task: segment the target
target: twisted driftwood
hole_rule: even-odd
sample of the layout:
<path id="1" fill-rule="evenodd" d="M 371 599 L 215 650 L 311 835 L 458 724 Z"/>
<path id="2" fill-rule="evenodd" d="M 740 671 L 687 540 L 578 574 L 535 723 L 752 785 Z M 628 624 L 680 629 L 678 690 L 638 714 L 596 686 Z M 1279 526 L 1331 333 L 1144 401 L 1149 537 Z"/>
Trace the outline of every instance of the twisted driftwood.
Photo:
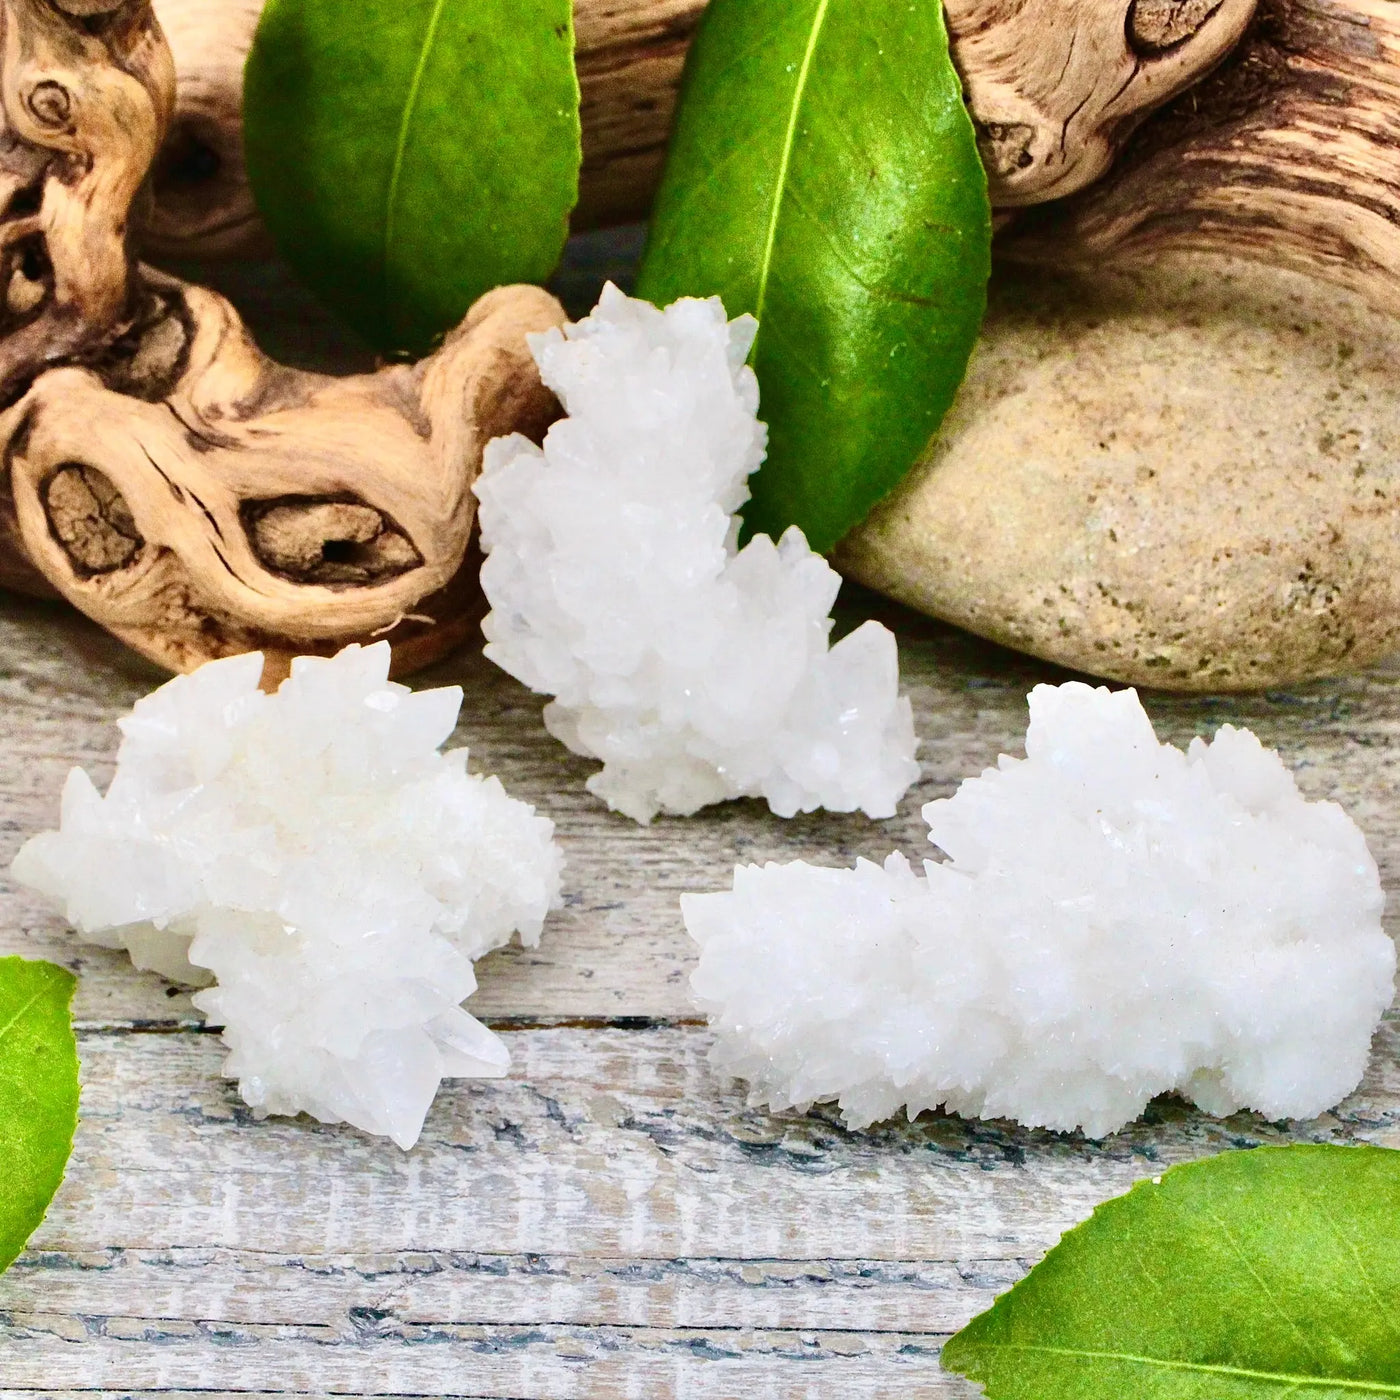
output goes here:
<path id="1" fill-rule="evenodd" d="M 1140 119 L 1208 72 L 1240 40 L 1256 0 L 948 0 L 949 22 L 997 203 L 1006 207 L 1036 203 L 1080 189 L 1101 174 Z M 176 119 L 156 180 L 156 202 L 147 244 L 158 256 L 260 255 L 269 250 L 244 175 L 240 132 L 241 70 L 263 0 L 154 0 L 170 40 L 179 73 Z M 685 55 L 706 0 L 574 0 L 584 136 L 580 228 L 644 217 L 660 175 Z"/>
<path id="2" fill-rule="evenodd" d="M 1145 125 L 1106 179 L 1081 195 L 1024 215 L 1004 238 L 1003 252 L 1019 261 L 1091 269 L 1109 258 L 1131 259 L 1182 248 L 1252 257 L 1350 288 L 1384 311 L 1400 309 L 1400 7 L 1388 0 L 1263 0 L 1242 42 L 1212 75 Z"/>
<path id="3" fill-rule="evenodd" d="M 261 355 L 224 299 L 135 263 L 127 249 L 131 210 L 166 132 L 174 105 L 175 69 L 148 0 L 4 0 L 0 92 L 6 128 L 0 153 L 0 245 L 4 251 L 5 305 L 0 322 L 0 445 L 7 488 L 0 520 L 4 581 L 32 586 L 39 579 L 142 652 L 174 670 L 254 646 L 269 652 L 273 673 L 295 652 L 330 649 L 355 638 L 388 635 L 401 668 L 423 662 L 460 639 L 469 624 L 474 595 L 467 555 L 474 513 L 470 488 L 487 439 L 516 429 L 539 435 L 556 409 L 528 354 L 524 335 L 562 320 L 558 304 L 539 288 L 504 288 L 482 299 L 438 353 L 421 364 L 338 380 L 279 367 Z"/>
<path id="4" fill-rule="evenodd" d="M 0 244 L 4 251 L 5 306 L 0 316 L 0 438 L 7 490 L 0 492 L 0 582 L 54 589 L 156 660 L 177 668 L 256 644 L 279 656 L 387 633 L 403 666 L 426 659 L 464 634 L 471 621 L 470 486 L 486 438 L 516 428 L 539 432 L 554 409 L 524 348 L 524 332 L 558 322 L 561 311 L 545 293 L 520 287 L 492 294 L 429 362 L 339 381 L 287 370 L 264 359 L 222 299 L 141 266 L 129 253 L 133 228 L 158 252 L 185 255 L 258 251 L 266 246 L 241 172 L 240 73 L 261 0 L 153 0 L 94 0 L 3 0 Z M 1220 0 L 949 0 L 949 22 L 1011 256 L 1065 266 L 1176 246 L 1255 253 L 1348 283 L 1385 304 L 1395 303 L 1400 209 L 1393 178 L 1400 15 L 1382 0 Z M 581 223 L 612 222 L 644 213 L 659 171 L 686 48 L 703 0 L 577 0 L 586 151 Z"/>
<path id="5" fill-rule="evenodd" d="M 1390 0 L 1258 0 L 1160 0 L 948 0 L 950 25 L 1001 219 L 1000 253 L 1007 258 L 1068 268 L 1184 247 L 1256 256 L 1348 285 L 1386 308 L 1400 299 L 1400 184 L 1394 176 L 1400 137 L 1400 9 Z M 156 0 L 171 35 L 179 77 L 174 137 L 158 175 L 151 247 L 165 255 L 260 254 L 268 249 L 243 177 L 238 131 L 240 74 L 262 0 Z M 577 0 L 576 21 L 584 102 L 585 152 L 580 227 L 644 216 L 659 176 L 685 52 L 705 0 Z"/>

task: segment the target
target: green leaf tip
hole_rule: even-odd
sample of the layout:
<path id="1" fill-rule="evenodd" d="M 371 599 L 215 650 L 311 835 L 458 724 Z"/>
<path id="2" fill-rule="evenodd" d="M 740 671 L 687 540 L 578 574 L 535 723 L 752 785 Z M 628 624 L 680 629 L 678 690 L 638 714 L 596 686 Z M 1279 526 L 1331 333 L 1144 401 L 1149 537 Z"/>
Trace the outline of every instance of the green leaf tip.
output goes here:
<path id="1" fill-rule="evenodd" d="M 990 1400 L 1269 1400 L 1346 1400 L 1350 1397 L 1400 1397 L 1400 1151 L 1370 1146 L 1298 1145 L 1231 1152 L 1171 1169 L 1097 1208 L 1088 1221 L 1066 1233 L 1040 1264 L 944 1346 L 943 1366 L 983 1385 Z"/>
<path id="2" fill-rule="evenodd" d="M 244 128 L 249 177 L 258 206 L 282 254 L 322 300 L 386 354 L 423 354 L 459 322 L 478 295 L 507 282 L 541 282 L 553 272 L 567 238 L 569 214 L 577 200 L 581 140 L 571 0 L 472 0 L 268 0 L 244 74 Z"/>
<path id="3" fill-rule="evenodd" d="M 76 981 L 71 973 L 50 963 L 9 957 L 0 958 L 0 1272 L 9 1267 L 39 1224 L 61 1182 L 72 1149 L 79 1101 L 78 1060 L 69 1009 Z"/>
<path id="4" fill-rule="evenodd" d="M 941 5 L 896 0 L 711 0 L 688 60 L 677 123 L 638 282 L 638 294 L 662 306 L 683 295 L 720 296 L 730 316 L 752 312 L 761 324 L 750 361 L 758 376 L 770 441 L 767 463 L 752 479 L 745 526 L 778 537 L 790 523 L 801 526 L 813 548 L 826 552 L 900 480 L 922 453 L 952 402 L 981 326 L 990 266 L 991 219 L 986 180 L 949 46 Z"/>

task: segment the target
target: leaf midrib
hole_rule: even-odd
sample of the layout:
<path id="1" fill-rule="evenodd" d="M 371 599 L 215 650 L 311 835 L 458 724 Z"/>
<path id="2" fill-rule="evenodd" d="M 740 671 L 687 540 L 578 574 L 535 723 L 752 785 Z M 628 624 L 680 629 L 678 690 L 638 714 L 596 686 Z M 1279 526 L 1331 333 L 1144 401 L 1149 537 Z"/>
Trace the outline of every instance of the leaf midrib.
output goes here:
<path id="1" fill-rule="evenodd" d="M 436 0 L 428 23 L 405 101 L 397 136 L 386 200 L 382 254 L 382 265 L 385 314 L 388 315 L 390 300 L 389 273 L 391 249 L 395 232 L 396 208 L 408 141 L 426 70 L 447 0 Z"/>
<path id="2" fill-rule="evenodd" d="M 1234 1377 L 1285 1384 L 1295 1387 L 1323 1387 L 1353 1391 L 1363 1394 L 1400 1396 L 1400 1386 L 1386 1383 L 1263 1371 L 1217 1364 L 1138 1355 L 1125 1352 L 1101 1351 L 1026 1343 L 999 1343 L 988 1346 L 987 1351 L 1012 1351 L 1051 1355 L 1080 1360 L 1114 1361 L 1178 1371 Z"/>
<path id="3" fill-rule="evenodd" d="M 758 340 L 762 333 L 767 292 L 782 207 L 785 201 L 787 180 L 794 148 L 799 117 L 810 76 L 815 52 L 829 11 L 830 0 L 819 0 L 794 91 L 774 187 L 774 194 L 759 272 L 759 282 L 755 300 L 754 314 L 759 324 L 751 352 L 751 362 L 757 351 Z"/>

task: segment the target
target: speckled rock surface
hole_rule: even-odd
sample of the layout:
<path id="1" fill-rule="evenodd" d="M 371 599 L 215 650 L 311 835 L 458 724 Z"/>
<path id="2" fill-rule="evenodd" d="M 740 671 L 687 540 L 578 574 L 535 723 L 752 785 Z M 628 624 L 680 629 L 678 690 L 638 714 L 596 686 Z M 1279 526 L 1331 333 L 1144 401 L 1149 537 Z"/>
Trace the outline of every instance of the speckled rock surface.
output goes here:
<path id="1" fill-rule="evenodd" d="M 940 618 L 1066 666 L 1122 681 L 1181 690 L 1233 690 L 1275 685 L 1361 666 L 1400 648 L 1400 324 L 1344 293 L 1277 270 L 1213 259 L 1179 258 L 1152 269 L 1069 281 L 1027 271 L 1000 280 L 967 382 L 932 454 L 839 549 L 836 563 L 850 576 Z"/>

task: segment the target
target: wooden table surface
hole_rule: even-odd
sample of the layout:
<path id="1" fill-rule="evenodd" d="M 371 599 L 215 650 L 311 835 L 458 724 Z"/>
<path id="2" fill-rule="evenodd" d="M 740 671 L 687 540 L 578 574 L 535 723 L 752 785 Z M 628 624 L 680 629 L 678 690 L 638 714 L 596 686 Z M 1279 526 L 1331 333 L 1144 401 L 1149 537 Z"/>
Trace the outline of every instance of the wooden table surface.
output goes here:
<path id="1" fill-rule="evenodd" d="M 56 822 L 60 784 L 74 763 L 106 782 L 117 742 L 113 721 L 162 677 L 66 609 L 0 596 L 0 952 L 52 958 L 81 974 L 75 1005 L 83 1067 L 82 1119 L 68 1177 L 30 1249 L 0 1281 L 0 1396 L 301 1394 L 715 1400 L 970 1397 L 973 1388 L 939 1371 L 939 1344 L 1017 1278 L 1094 1205 L 1169 1164 L 1234 1147 L 1294 1140 L 1400 1143 L 1400 1015 L 1382 1027 L 1364 1085 L 1334 1113 L 1308 1124 L 1270 1124 L 1248 1114 L 1217 1122 L 1168 1099 L 1105 1143 L 941 1116 L 850 1134 L 830 1110 L 776 1116 L 747 1107 L 742 1089 L 708 1071 L 709 1037 L 687 994 L 693 955 L 677 909 L 679 893 L 725 887 L 736 861 L 803 858 L 828 864 L 926 849 L 919 807 L 1022 743 L 1027 689 L 1056 671 L 864 597 L 846 603 L 846 624 L 875 610 L 896 628 L 922 743 L 923 779 L 889 823 L 820 814 L 784 822 L 750 801 L 643 828 L 603 810 L 582 787 L 590 767 L 548 738 L 534 697 L 468 650 L 422 679 L 466 688 L 457 744 L 556 821 L 566 855 L 565 900 L 536 951 L 506 950 L 483 961 L 471 1009 L 505 1034 L 514 1062 L 506 1081 L 447 1083 L 414 1150 L 302 1119 L 255 1121 L 220 1072 L 221 1046 L 183 994 L 114 954 L 77 943 L 49 908 L 3 875 L 23 838 Z M 1228 721 L 1245 723 L 1282 751 L 1308 795 L 1340 799 L 1367 833 L 1389 890 L 1400 877 L 1400 666 L 1278 694 L 1232 699 L 1146 698 L 1161 735 L 1181 744 Z M 226 270 L 219 276 L 274 352 L 320 368 L 352 368 L 365 357 L 275 269 Z M 562 288 L 575 307 L 590 304 L 602 275 L 627 276 L 638 240 L 627 234 L 575 248 Z"/>
<path id="2" fill-rule="evenodd" d="M 602 809 L 582 788 L 590 767 L 546 736 L 537 700 L 469 650 L 424 679 L 462 684 L 468 694 L 456 743 L 556 821 L 567 858 L 566 901 L 536 951 L 506 950 L 483 961 L 471 1009 L 504 1033 L 515 1063 L 507 1081 L 445 1084 L 415 1150 L 303 1119 L 255 1121 L 220 1072 L 221 1046 L 183 994 L 111 953 L 78 944 L 40 899 L 0 882 L 0 951 L 52 958 L 81 974 L 75 1007 L 83 1067 L 82 1120 L 68 1177 L 30 1250 L 0 1281 L 0 1394 L 308 1394 L 623 1398 L 958 1397 L 974 1391 L 938 1369 L 939 1345 L 1102 1200 L 1174 1162 L 1261 1142 L 1365 1140 L 1400 1147 L 1400 1016 L 1382 1028 L 1364 1086 L 1335 1112 L 1309 1124 L 1269 1124 L 1247 1113 L 1219 1122 L 1164 1099 L 1130 1130 L 1103 1142 L 938 1116 L 850 1134 L 830 1110 L 776 1116 L 747 1107 L 742 1090 L 707 1069 L 708 1034 L 687 997 L 692 952 L 677 911 L 679 893 L 724 886 L 735 861 L 801 858 L 832 863 L 923 847 L 919 806 L 1021 743 L 1025 690 L 1052 670 L 905 613 L 884 612 L 897 628 L 922 743 L 923 779 L 889 823 L 823 814 L 784 822 L 751 801 L 641 828 Z M 59 787 L 72 764 L 109 776 L 119 715 L 160 678 L 64 609 L 11 599 L 0 602 L 0 861 L 56 818 Z M 1284 754 L 1308 795 L 1340 798 L 1367 832 L 1389 888 L 1400 878 L 1400 669 L 1236 700 L 1147 697 L 1158 731 L 1180 743 L 1227 720 L 1247 723 Z"/>

